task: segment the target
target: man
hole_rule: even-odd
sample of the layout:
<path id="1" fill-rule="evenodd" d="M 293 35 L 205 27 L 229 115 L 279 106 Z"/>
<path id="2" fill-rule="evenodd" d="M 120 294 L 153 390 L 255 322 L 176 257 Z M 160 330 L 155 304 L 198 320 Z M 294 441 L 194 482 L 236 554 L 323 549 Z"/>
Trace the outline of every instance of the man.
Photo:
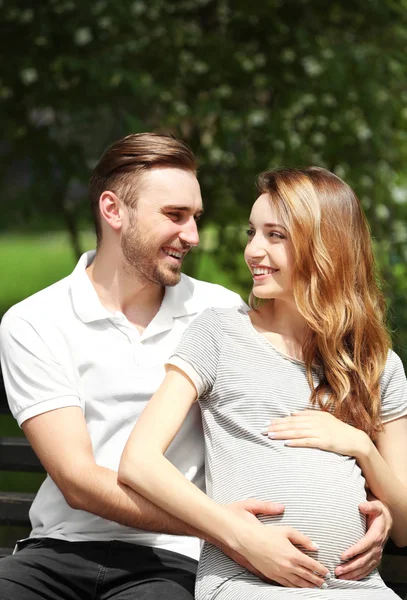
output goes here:
<path id="1" fill-rule="evenodd" d="M 203 210 L 194 157 L 185 144 L 171 137 L 152 134 L 134 134 L 116 142 L 103 154 L 91 177 L 89 190 L 97 237 L 97 251 L 84 254 L 70 276 L 14 306 L 3 318 L 1 333 L 2 368 L 11 410 L 49 474 L 39 491 L 31 509 L 32 530 L 30 539 L 18 542 L 16 554 L 0 561 L 0 599 L 17 600 L 96 598 L 135 599 L 192 599 L 199 542 L 185 524 L 178 522 L 117 481 L 117 469 L 122 450 L 138 416 L 164 376 L 164 365 L 189 323 L 207 307 L 243 304 L 239 296 L 223 288 L 181 275 L 182 262 L 189 249 L 198 244 L 197 221 Z M 192 411 L 167 455 L 176 467 L 197 485 L 203 485 L 203 442 L 198 409 Z M 376 566 L 378 552 L 389 527 L 378 502 L 366 505 L 375 517 L 368 535 L 352 552 L 359 555 L 351 565 L 351 575 L 359 578 Z M 249 500 L 230 507 L 253 519 L 256 513 L 281 513 L 283 506 Z M 308 574 L 311 586 L 315 575 Z"/>

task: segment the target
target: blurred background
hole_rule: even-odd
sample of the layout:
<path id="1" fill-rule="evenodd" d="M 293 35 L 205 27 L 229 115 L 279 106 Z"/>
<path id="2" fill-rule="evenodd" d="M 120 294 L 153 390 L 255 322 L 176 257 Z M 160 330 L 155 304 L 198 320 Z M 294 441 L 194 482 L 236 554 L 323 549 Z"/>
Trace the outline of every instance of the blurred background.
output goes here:
<path id="1" fill-rule="evenodd" d="M 87 180 L 99 156 L 110 143 L 127 134 L 144 131 L 172 133 L 187 141 L 200 160 L 199 175 L 206 211 L 201 224 L 202 239 L 201 248 L 190 256 L 185 271 L 193 276 L 226 285 L 247 298 L 251 283 L 242 260 L 243 230 L 255 195 L 254 182 L 256 174 L 271 166 L 319 165 L 334 171 L 355 189 L 368 216 L 389 309 L 389 323 L 397 351 L 407 364 L 407 0 L 109 0 L 51 0 L 31 1 L 0 0 L 0 43 L 2 62 L 0 77 L 1 158 L 0 265 L 0 316 L 14 303 L 70 273 L 80 253 L 95 246 L 87 200 Z M 15 433 L 16 427 L 11 418 L 3 417 L 2 430 Z M 8 486 L 3 473 L 1 490 Z"/>

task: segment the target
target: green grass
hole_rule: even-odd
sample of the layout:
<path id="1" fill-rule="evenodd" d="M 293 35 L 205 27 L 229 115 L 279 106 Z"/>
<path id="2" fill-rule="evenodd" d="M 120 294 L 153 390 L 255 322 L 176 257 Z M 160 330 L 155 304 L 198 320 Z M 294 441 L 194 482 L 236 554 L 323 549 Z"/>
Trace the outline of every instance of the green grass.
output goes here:
<path id="1" fill-rule="evenodd" d="M 38 235 L 0 235 L 0 276 L 2 284 L 0 291 L 0 315 L 4 313 L 10 306 L 69 274 L 75 266 L 76 259 L 70 246 L 67 234 L 61 232 Z M 81 236 L 82 247 L 86 250 L 94 247 L 94 236 L 85 231 Z"/>

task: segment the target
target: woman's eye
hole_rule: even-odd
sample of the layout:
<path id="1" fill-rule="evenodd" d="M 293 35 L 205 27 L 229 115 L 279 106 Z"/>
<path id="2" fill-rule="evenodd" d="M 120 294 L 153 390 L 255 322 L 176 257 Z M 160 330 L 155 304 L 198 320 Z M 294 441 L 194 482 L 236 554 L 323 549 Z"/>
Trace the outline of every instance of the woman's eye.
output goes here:
<path id="1" fill-rule="evenodd" d="M 254 230 L 252 229 L 247 229 L 246 228 L 245 233 L 248 237 L 252 237 L 254 234 Z"/>
<path id="2" fill-rule="evenodd" d="M 285 236 L 280 233 L 276 232 L 270 232 L 269 235 L 269 237 L 271 237 L 282 240 L 285 239 Z"/>

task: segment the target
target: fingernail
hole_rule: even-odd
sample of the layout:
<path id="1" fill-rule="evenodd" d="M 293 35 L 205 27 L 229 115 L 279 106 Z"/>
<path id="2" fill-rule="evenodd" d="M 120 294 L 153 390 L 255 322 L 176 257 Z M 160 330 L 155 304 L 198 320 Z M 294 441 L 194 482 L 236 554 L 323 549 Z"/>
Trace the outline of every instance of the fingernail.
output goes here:
<path id="1" fill-rule="evenodd" d="M 336 573 L 337 575 L 341 575 L 343 574 L 343 570 L 339 568 L 337 570 L 336 568 Z"/>
<path id="2" fill-rule="evenodd" d="M 322 584 L 320 589 L 326 589 L 328 588 L 328 584 L 326 583 L 324 583 Z"/>
<path id="3" fill-rule="evenodd" d="M 315 550 L 319 550 L 319 545 L 318 545 L 315 543 L 313 543 L 312 546 Z"/>
<path id="4" fill-rule="evenodd" d="M 324 578 L 328 580 L 331 579 L 331 575 L 329 571 L 324 577 Z"/>
<path id="5" fill-rule="evenodd" d="M 276 434 L 275 432 L 268 432 L 268 434 L 267 434 L 269 438 L 273 438 L 277 435 Z"/>
<path id="6" fill-rule="evenodd" d="M 262 424 L 266 427 L 269 427 L 271 425 L 271 421 L 267 421 Z"/>
<path id="7" fill-rule="evenodd" d="M 284 443 L 285 446 L 289 446 L 291 442 L 291 440 L 286 440 Z"/>
<path id="8" fill-rule="evenodd" d="M 266 429 L 263 429 L 259 432 L 263 435 L 267 435 L 269 432 L 267 427 Z"/>

